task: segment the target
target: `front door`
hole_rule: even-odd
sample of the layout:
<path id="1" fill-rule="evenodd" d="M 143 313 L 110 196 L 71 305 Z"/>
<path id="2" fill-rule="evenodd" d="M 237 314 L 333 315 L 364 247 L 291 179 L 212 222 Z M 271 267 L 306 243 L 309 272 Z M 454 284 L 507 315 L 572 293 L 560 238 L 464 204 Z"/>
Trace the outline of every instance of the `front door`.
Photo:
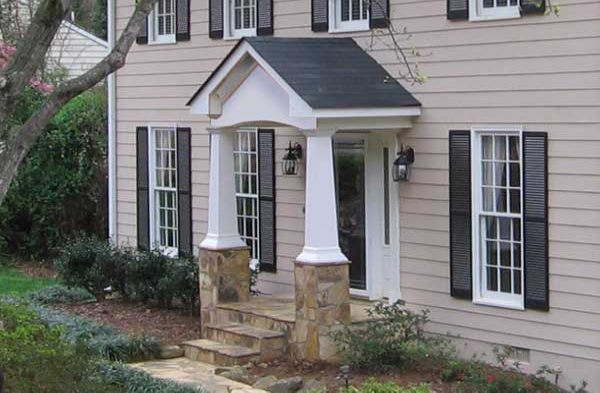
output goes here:
<path id="1" fill-rule="evenodd" d="M 400 271 L 398 250 L 399 246 L 397 219 L 397 193 L 396 184 L 391 182 L 390 167 L 395 149 L 395 136 L 375 133 L 336 133 L 334 140 L 334 152 L 336 179 L 336 189 L 338 208 L 338 221 L 340 248 L 350 261 L 350 284 L 352 293 L 374 299 L 388 298 L 393 301 L 400 297 L 399 278 Z"/>

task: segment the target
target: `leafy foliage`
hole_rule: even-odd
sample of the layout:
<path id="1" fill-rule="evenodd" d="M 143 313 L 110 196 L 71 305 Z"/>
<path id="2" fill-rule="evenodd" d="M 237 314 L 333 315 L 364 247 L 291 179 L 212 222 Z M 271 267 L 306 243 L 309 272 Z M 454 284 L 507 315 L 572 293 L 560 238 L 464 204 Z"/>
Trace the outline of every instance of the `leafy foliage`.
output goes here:
<path id="1" fill-rule="evenodd" d="M 199 294 L 199 270 L 197 264 L 192 257 L 171 258 L 158 251 L 140 251 L 127 248 L 119 248 L 104 240 L 94 238 L 84 237 L 70 242 L 65 248 L 61 256 L 56 260 L 55 265 L 61 278 L 67 285 L 83 287 L 100 300 L 104 298 L 104 288 L 110 287 L 126 298 L 148 301 L 153 300 L 161 306 L 166 308 L 171 307 L 176 300 L 194 310 L 198 302 Z"/>
<path id="2" fill-rule="evenodd" d="M 5 375 L 5 388 L 7 392 L 18 392 L 22 393 L 37 392 L 59 393 L 66 392 L 84 392 L 88 393 L 103 392 L 115 392 L 119 391 L 97 381 L 90 380 L 87 376 L 92 369 L 93 362 L 95 355 L 88 347 L 78 343 L 72 345 L 65 342 L 61 339 L 62 331 L 58 328 L 49 327 L 32 312 L 24 307 L 0 303 L 0 319 L 3 323 L 5 329 L 0 330 L 0 367 Z"/>
<path id="3" fill-rule="evenodd" d="M 344 361 L 348 364 L 358 368 L 373 369 L 380 369 L 389 367 L 410 368 L 418 368 L 425 365 L 431 366 L 441 362 L 452 355 L 452 350 L 447 342 L 438 338 L 426 337 L 423 333 L 423 326 L 428 320 L 428 311 L 417 314 L 404 309 L 402 302 L 397 302 L 392 305 L 386 305 L 380 302 L 367 311 L 372 319 L 358 327 L 348 326 L 332 335 Z"/>
<path id="4" fill-rule="evenodd" d="M 92 300 L 95 298 L 86 291 L 79 288 L 69 288 L 57 285 L 44 288 L 38 291 L 29 293 L 26 297 L 27 299 L 37 303 L 46 305 L 61 304 L 81 302 Z"/>
<path id="5" fill-rule="evenodd" d="M 8 252 L 35 257 L 44 257 L 53 253 L 56 248 L 78 232 L 100 235 L 104 233 L 105 200 L 106 152 L 105 130 L 106 126 L 106 100 L 103 88 L 99 88 L 73 99 L 52 121 L 43 135 L 38 139 L 21 166 L 0 209 L 0 248 Z M 19 102 L 18 118 L 10 119 L 10 124 L 23 124 L 44 99 L 40 93 L 31 88 L 22 93 L 22 102 Z"/>
<path id="6" fill-rule="evenodd" d="M 98 379 L 108 384 L 122 388 L 128 393 L 197 393 L 202 391 L 192 387 L 181 385 L 171 382 L 153 378 L 145 372 L 140 370 L 136 370 L 119 363 L 103 362 L 98 369 Z"/>
<path id="7" fill-rule="evenodd" d="M 129 361 L 142 360 L 152 358 L 158 353 L 160 343 L 156 339 L 144 337 L 130 337 L 124 334 L 120 333 L 114 329 L 97 323 L 87 319 L 66 314 L 60 312 L 49 308 L 38 305 L 33 305 L 32 308 L 38 315 L 40 320 L 52 327 L 59 328 L 62 332 L 61 336 L 65 341 L 74 345 L 78 343 L 84 342 L 86 346 L 103 358 L 111 360 Z"/>
<path id="8" fill-rule="evenodd" d="M 428 393 L 431 391 L 428 385 L 423 384 L 418 386 L 404 387 L 395 384 L 391 382 L 377 382 L 373 379 L 369 379 L 366 383 L 359 387 L 351 387 L 341 390 L 341 393 Z"/>

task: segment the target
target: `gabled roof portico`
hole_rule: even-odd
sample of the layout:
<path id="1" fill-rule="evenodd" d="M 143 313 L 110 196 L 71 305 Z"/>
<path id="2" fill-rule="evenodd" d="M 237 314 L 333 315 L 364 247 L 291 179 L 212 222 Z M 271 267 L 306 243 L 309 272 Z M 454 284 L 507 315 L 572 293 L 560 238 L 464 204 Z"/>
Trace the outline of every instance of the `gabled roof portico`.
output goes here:
<path id="1" fill-rule="evenodd" d="M 303 263 L 344 263 L 348 261 L 339 249 L 333 167 L 322 163 L 332 162 L 332 137 L 335 132 L 343 130 L 389 130 L 393 132 L 412 127 L 413 119 L 420 115 L 420 103 L 383 68 L 350 38 L 333 39 L 277 38 L 252 38 L 241 40 L 191 99 L 188 103 L 193 114 L 208 115 L 210 119 L 211 149 L 208 234 L 200 246 L 213 250 L 237 247 L 243 245 L 237 233 L 233 176 L 233 131 L 241 127 L 290 126 L 298 129 L 307 137 L 305 231 L 305 246 L 297 260 Z"/>

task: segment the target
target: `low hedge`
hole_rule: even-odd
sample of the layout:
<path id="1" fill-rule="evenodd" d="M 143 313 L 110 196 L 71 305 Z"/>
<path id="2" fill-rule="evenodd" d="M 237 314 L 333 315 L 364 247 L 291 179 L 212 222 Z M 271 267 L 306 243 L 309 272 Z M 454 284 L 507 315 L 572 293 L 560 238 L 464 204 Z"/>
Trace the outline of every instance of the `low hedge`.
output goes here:
<path id="1" fill-rule="evenodd" d="M 98 300 L 103 300 L 105 296 L 105 289 L 109 287 L 124 297 L 146 301 L 151 300 L 166 308 L 171 307 L 174 301 L 178 301 L 192 310 L 196 308 L 199 298 L 199 269 L 192 257 L 171 258 L 157 251 L 140 251 L 129 248 L 119 248 L 107 241 L 94 238 L 79 238 L 68 243 L 60 256 L 54 263 L 60 278 L 68 286 L 84 288 Z"/>

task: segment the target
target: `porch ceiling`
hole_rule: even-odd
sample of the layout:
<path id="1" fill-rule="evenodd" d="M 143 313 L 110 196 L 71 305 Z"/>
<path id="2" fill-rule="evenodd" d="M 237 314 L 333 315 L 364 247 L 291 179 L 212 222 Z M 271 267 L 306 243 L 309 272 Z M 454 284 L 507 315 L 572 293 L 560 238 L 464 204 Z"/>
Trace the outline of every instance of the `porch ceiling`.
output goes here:
<path id="1" fill-rule="evenodd" d="M 383 68 L 350 38 L 251 38 L 241 40 L 188 102 L 193 114 L 204 114 L 210 117 L 212 127 L 222 128 L 249 125 L 283 125 L 306 129 L 394 129 L 411 127 L 413 118 L 420 115 L 420 103 Z"/>

